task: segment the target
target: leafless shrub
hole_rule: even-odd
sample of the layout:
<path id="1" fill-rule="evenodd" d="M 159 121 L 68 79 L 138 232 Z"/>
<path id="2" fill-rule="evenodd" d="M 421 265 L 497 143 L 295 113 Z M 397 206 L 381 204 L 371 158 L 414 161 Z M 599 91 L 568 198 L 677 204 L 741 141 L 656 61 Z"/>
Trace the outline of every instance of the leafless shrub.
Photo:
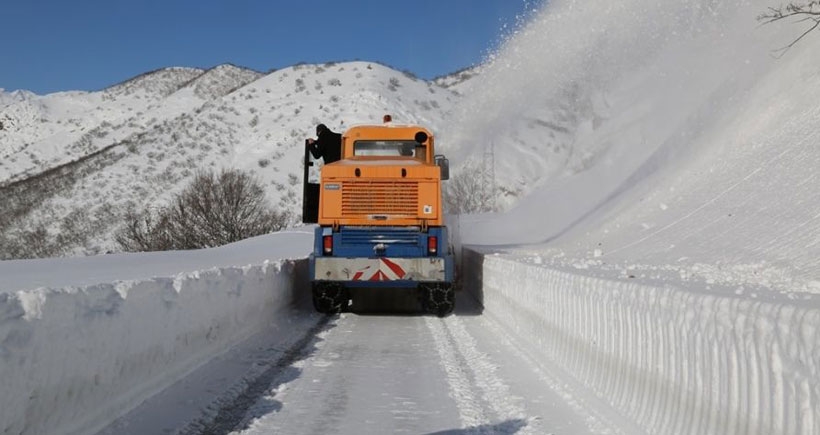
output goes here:
<path id="1" fill-rule="evenodd" d="M 154 212 L 149 209 L 141 213 L 131 210 L 128 211 L 124 217 L 125 224 L 115 235 L 115 239 L 122 249 L 126 251 L 160 251 L 173 249 L 173 244 L 170 234 L 170 227 L 167 213 L 161 212 Z"/>
<path id="2" fill-rule="evenodd" d="M 0 234 L 0 242 L 3 246 L 3 251 L 0 256 L 4 260 L 16 259 L 39 258 L 50 257 L 53 253 L 53 245 L 50 241 L 50 236 L 44 224 L 40 223 L 30 230 L 16 230 L 4 234 Z"/>
<path id="3" fill-rule="evenodd" d="M 59 221 L 59 231 L 51 232 L 47 229 L 53 226 L 54 222 L 52 216 L 44 216 L 36 217 L 31 225 L 26 226 L 22 225 L 10 231 L 0 232 L 0 259 L 6 260 L 13 259 L 40 258 L 60 256 L 68 253 L 75 249 L 87 249 L 91 234 L 98 234 L 106 228 L 110 221 L 110 217 L 104 213 L 97 212 L 92 216 L 83 208 L 75 208 Z"/>
<path id="4" fill-rule="evenodd" d="M 495 195 L 492 184 L 484 175 L 484 171 L 481 162 L 469 162 L 464 164 L 460 172 L 451 177 L 451 179 L 443 183 L 443 199 L 448 212 L 456 214 L 495 211 Z"/>
<path id="5" fill-rule="evenodd" d="M 795 18 L 797 23 L 809 22 L 810 26 L 799 36 L 786 46 L 779 49 L 775 50 L 776 55 L 781 56 L 787 51 L 811 32 L 820 26 L 820 0 L 811 0 L 813 1 L 792 2 L 784 6 L 770 7 L 767 12 L 760 14 L 756 19 L 763 24 L 767 24 L 786 19 Z"/>
<path id="6" fill-rule="evenodd" d="M 176 196 L 170 205 L 155 212 L 148 210 L 141 213 L 130 212 L 125 216 L 126 224 L 116 235 L 116 240 L 125 251 L 140 251 L 194 249 L 219 246 L 284 228 L 288 221 L 287 213 L 281 213 L 273 210 L 266 199 L 264 190 L 260 183 L 250 174 L 236 170 L 227 170 L 217 175 L 213 172 L 203 172 L 196 175 L 192 183 L 181 193 Z"/>

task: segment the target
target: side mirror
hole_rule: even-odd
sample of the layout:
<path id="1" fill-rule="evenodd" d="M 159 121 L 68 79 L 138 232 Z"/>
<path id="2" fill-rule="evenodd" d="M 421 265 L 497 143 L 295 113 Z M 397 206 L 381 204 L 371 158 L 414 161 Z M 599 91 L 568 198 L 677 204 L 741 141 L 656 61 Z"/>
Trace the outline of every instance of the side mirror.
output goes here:
<path id="1" fill-rule="evenodd" d="M 441 173 L 441 180 L 443 181 L 449 179 L 449 160 L 443 155 L 435 155 L 435 164 L 440 167 Z"/>

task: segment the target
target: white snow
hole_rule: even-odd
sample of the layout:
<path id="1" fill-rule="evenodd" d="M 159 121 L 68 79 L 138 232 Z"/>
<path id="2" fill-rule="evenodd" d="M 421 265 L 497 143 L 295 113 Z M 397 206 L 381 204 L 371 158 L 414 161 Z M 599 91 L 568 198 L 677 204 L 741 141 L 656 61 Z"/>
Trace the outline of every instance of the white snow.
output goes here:
<path id="1" fill-rule="evenodd" d="M 732 295 L 722 296 L 720 287 L 706 290 L 694 284 L 659 284 L 639 278 L 595 277 L 581 270 L 539 266 L 505 256 L 481 256 L 475 252 L 467 257 L 465 268 L 482 267 L 483 282 L 467 282 L 465 288 L 479 288 L 486 314 L 527 339 L 533 353 L 557 366 L 647 433 L 736 434 L 815 433 L 818 421 L 816 395 L 820 364 L 817 357 L 819 310 L 817 299 L 788 302 Z"/>
<path id="2" fill-rule="evenodd" d="M 474 77 L 458 85 L 460 99 L 452 112 L 420 114 L 409 104 L 397 112 L 403 120 L 431 122 L 452 163 L 491 159 L 505 212 L 453 217 L 450 234 L 465 248 L 461 266 L 466 288 L 482 301 L 485 314 L 516 334 L 531 355 L 566 374 L 567 394 L 585 394 L 604 405 L 601 421 L 640 432 L 671 434 L 812 434 L 820 432 L 820 199 L 817 169 L 820 165 L 820 48 L 813 33 L 779 58 L 771 54 L 803 32 L 797 23 L 759 26 L 754 17 L 773 4 L 765 0 L 686 0 L 662 7 L 648 0 L 607 2 L 551 1 Z M 85 431 L 99 427 L 141 400 L 255 331 L 290 297 L 288 258 L 301 258 L 311 249 L 310 234 L 271 235 L 205 253 L 115 255 L 83 259 L 0 262 L 0 383 L 0 427 L 11 433 Z M 327 114 L 336 128 L 382 109 L 382 94 L 363 84 L 354 98 L 371 109 Z M 272 86 L 300 74 L 296 68 L 270 74 L 247 85 L 243 95 L 281 92 Z M 238 156 L 260 154 L 266 131 L 241 131 L 234 163 L 254 165 Z M 503 397 L 506 386 L 477 385 L 500 414 L 520 415 L 520 405 Z M 443 331 L 462 337 L 460 352 L 471 354 L 469 337 L 451 322 Z M 469 397 L 460 397 L 461 422 L 474 425 Z M 289 111 L 324 94 L 289 96 L 285 91 L 275 99 L 298 98 Z M 470 370 L 490 375 L 494 370 L 477 354 Z M 17 104 L 33 96 L 1 94 L 3 104 Z M 375 65 L 374 82 L 387 81 L 392 73 Z M 453 370 L 446 374 L 455 389 L 466 382 Z M 419 98 L 429 90 L 424 83 L 412 88 L 401 85 Z M 331 77 L 319 74 L 317 79 L 329 93 Z M 295 114 L 307 126 L 315 114 Z M 230 111 L 231 124 L 246 118 Z M 230 102 L 243 114 L 242 101 Z"/>
<path id="3" fill-rule="evenodd" d="M 556 95 L 570 83 L 594 101 L 606 101 L 606 109 L 589 115 L 572 139 L 573 152 L 593 151 L 581 167 L 569 161 L 531 186 L 529 196 L 504 213 L 461 217 L 461 243 L 475 245 L 464 270 L 481 268 L 483 281 L 466 288 L 480 288 L 486 313 L 528 338 L 541 357 L 555 363 L 647 433 L 806 434 L 820 431 L 820 334 L 820 297 L 816 292 L 820 266 L 820 203 L 816 171 L 820 164 L 820 70 L 820 47 L 812 41 L 797 45 L 779 59 L 770 54 L 799 34 L 794 23 L 758 27 L 755 16 L 771 5 L 764 1 L 722 3 L 690 1 L 659 9 L 641 0 L 604 5 L 554 1 L 488 68 L 489 73 L 470 82 L 479 91 L 466 97 L 471 116 L 461 116 L 464 131 L 500 138 L 509 133 L 484 119 L 484 105 L 469 103 L 471 99 L 506 105 L 501 114 L 513 120 L 531 108 L 524 101 Z M 516 174 L 511 168 L 529 168 L 530 162 L 520 162 L 519 144 L 496 140 L 496 174 Z M 553 56 L 528 57 L 538 41 L 556 48 Z M 511 90 L 492 82 L 508 73 L 519 76 Z M 607 38 L 605 53 L 593 48 L 598 28 Z"/>
<path id="4" fill-rule="evenodd" d="M 295 270 L 311 246 L 312 232 L 274 234 L 214 249 L 188 252 L 132 254 L 79 258 L 0 262 L 3 289 L 0 293 L 0 409 L 0 426 L 5 433 L 92 433 L 193 370 L 270 325 L 293 301 Z"/>
<path id="5" fill-rule="evenodd" d="M 301 206 L 301 166 L 306 138 L 312 136 L 316 125 L 321 122 L 338 132 L 356 123 L 381 122 L 383 114 L 390 113 L 397 123 L 421 123 L 438 132 L 458 96 L 452 91 L 373 62 L 353 62 L 299 65 L 264 74 L 224 64 L 206 71 L 190 68 L 167 68 L 150 72 L 98 92 L 65 92 L 39 96 L 32 94 L 0 101 L 0 186 L 40 174 L 44 177 L 26 192 L 30 197 L 21 202 L 14 188 L 5 193 L 14 206 L 7 223 L 0 220 L 0 237 L 21 240 L 20 233 L 45 228 L 48 242 L 58 242 L 57 236 L 67 225 L 85 230 L 79 240 L 56 246 L 51 255 L 87 255 L 119 250 L 113 236 L 126 212 L 164 205 L 202 170 L 239 169 L 253 172 L 266 188 L 271 204 L 291 213 L 290 221 L 295 223 Z M 11 254 L 0 249 L 0 258 L 20 258 Z M 54 172 L 47 171 L 63 164 L 67 165 Z"/>

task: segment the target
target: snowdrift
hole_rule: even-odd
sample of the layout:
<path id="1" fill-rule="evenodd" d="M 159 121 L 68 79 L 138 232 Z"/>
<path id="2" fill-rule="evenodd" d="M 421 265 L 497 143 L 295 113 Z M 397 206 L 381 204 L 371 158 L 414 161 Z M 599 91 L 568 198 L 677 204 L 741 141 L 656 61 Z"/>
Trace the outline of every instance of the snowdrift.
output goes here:
<path id="1" fill-rule="evenodd" d="M 17 434 L 92 433 L 203 364 L 262 331 L 294 301 L 294 281 L 297 275 L 307 273 L 304 260 L 279 260 L 284 249 L 297 259 L 308 244 L 293 245 L 292 237 L 284 238 L 292 246 L 278 246 L 276 234 L 213 250 L 181 252 L 164 268 L 192 270 L 155 278 L 140 278 L 96 284 L 18 290 L 0 293 L 0 432 Z M 120 276 L 140 276 L 140 260 L 153 267 L 151 259 L 157 256 L 169 261 L 168 253 L 119 255 L 119 266 L 131 272 L 120 271 Z M 56 263 L 52 270 L 39 270 L 46 277 L 60 274 L 59 262 L 71 262 L 76 271 L 86 262 L 86 276 L 96 270 L 93 266 L 106 258 L 47 260 Z M 231 266 L 236 260 L 227 256 L 237 249 L 245 250 L 245 261 L 255 254 L 261 259 L 244 266 Z M 31 265 L 34 261 L 22 262 L 4 262 L 2 272 L 19 286 L 24 280 L 8 271 L 14 264 Z M 199 269 L 195 266 L 221 260 L 226 266 Z M 188 262 L 188 267 L 180 266 L 190 256 L 211 258 Z M 72 282 L 71 276 L 63 271 L 63 282 Z M 274 260 L 263 260 L 265 254 Z"/>
<path id="2" fill-rule="evenodd" d="M 465 267 L 482 271 L 482 278 L 467 281 L 464 287 L 475 291 L 489 315 L 526 340 L 534 354 L 553 363 L 616 411 L 611 427 L 630 428 L 633 424 L 643 433 L 686 434 L 808 434 L 820 431 L 820 359 L 818 355 L 820 300 L 795 300 L 789 303 L 701 292 L 696 288 L 668 285 L 653 285 L 640 280 L 604 278 L 539 265 L 536 260 L 517 259 L 467 250 L 464 257 Z"/>

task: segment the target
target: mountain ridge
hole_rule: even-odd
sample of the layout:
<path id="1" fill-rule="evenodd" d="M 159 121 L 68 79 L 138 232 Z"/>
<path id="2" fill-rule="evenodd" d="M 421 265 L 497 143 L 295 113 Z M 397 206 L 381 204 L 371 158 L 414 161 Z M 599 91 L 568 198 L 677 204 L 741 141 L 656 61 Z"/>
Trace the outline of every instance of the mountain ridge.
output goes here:
<path id="1" fill-rule="evenodd" d="M 12 257 L 91 254 L 116 250 L 112 235 L 125 211 L 154 206 L 167 202 L 199 170 L 233 168 L 254 172 L 268 189 L 271 202 L 291 212 L 293 224 L 300 206 L 301 171 L 292 169 L 300 166 L 303 138 L 312 135 L 314 125 L 322 121 L 338 131 L 353 123 L 379 122 L 383 113 L 391 113 L 397 121 L 421 123 L 439 128 L 459 95 L 440 86 L 374 62 L 356 61 L 343 63 L 306 64 L 280 69 L 266 74 L 228 64 L 207 69 L 172 67 L 149 71 L 97 92 L 74 91 L 44 95 L 18 93 L 0 112 L 0 120 L 13 119 L 0 134 L 0 200 L 13 205 L 0 219 L 4 245 L 18 247 Z M 82 215 L 87 232 L 95 232 L 77 243 L 26 255 L 23 240 L 35 233 L 47 240 L 56 240 L 67 221 Z"/>

